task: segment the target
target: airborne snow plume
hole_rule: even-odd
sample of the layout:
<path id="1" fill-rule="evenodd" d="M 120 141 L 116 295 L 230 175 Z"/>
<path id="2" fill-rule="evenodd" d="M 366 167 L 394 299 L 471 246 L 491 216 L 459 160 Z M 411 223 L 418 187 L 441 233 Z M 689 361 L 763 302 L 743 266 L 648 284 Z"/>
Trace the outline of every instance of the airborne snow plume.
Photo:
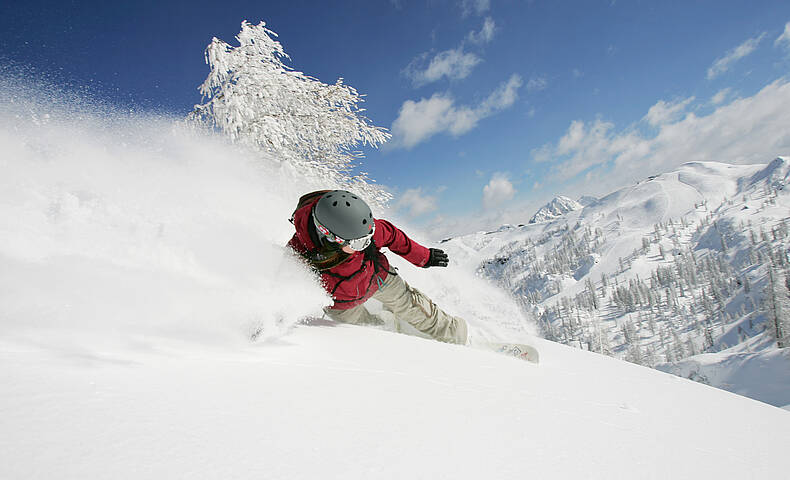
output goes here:
<path id="1" fill-rule="evenodd" d="M 215 342 L 222 338 L 245 342 L 251 332 L 261 331 L 263 339 L 283 335 L 304 316 L 319 316 L 330 300 L 310 272 L 283 247 L 294 231 L 288 219 L 301 193 L 329 186 L 307 172 L 296 172 L 274 159 L 261 158 L 203 131 L 193 130 L 177 119 L 121 112 L 50 87 L 9 96 L 19 84 L 5 78 L 0 84 L 6 96 L 0 99 L 0 159 L 0 330 L 6 336 L 19 336 L 34 342 L 47 342 L 45 331 L 58 331 L 53 342 L 64 343 L 66 333 L 75 338 L 110 333 L 122 343 L 139 336 L 168 336 Z M 468 273 L 421 271 L 407 264 L 407 277 L 455 314 L 473 317 L 485 337 L 497 336 L 497 322 L 524 332 L 526 318 L 505 293 Z M 408 231 L 418 239 L 420 232 Z"/>
<path id="2" fill-rule="evenodd" d="M 171 335 L 213 343 L 217 338 L 244 339 L 250 330 L 264 329 L 264 336 L 282 334 L 301 317 L 318 311 L 328 299 L 304 267 L 282 248 L 290 235 L 288 216 L 302 187 L 286 181 L 282 172 L 209 135 L 187 129 L 177 119 L 120 113 L 61 92 L 44 95 L 40 89 L 10 98 L 12 79 L 4 79 L 0 127 L 0 165 L 0 328 L 6 338 L 20 336 L 34 343 L 47 341 L 44 331 L 58 331 L 55 342 L 64 343 L 64 334 L 75 338 L 96 333 L 130 343 L 138 336 Z"/>

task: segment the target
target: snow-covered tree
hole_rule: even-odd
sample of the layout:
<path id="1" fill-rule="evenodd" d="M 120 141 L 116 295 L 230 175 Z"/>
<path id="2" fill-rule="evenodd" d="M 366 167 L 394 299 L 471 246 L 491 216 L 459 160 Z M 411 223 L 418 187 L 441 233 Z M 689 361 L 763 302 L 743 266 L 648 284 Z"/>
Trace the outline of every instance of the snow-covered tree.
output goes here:
<path id="1" fill-rule="evenodd" d="M 769 265 L 768 272 L 768 284 L 766 287 L 766 307 L 769 318 L 771 321 L 771 331 L 777 342 L 779 348 L 787 347 L 790 343 L 790 316 L 788 313 L 790 301 L 789 293 L 782 274 L 773 267 Z"/>
<path id="2" fill-rule="evenodd" d="M 211 71 L 200 89 L 205 102 L 194 107 L 189 119 L 218 128 L 233 140 L 269 153 L 277 159 L 322 181 L 329 187 L 341 187 L 353 189 L 377 204 L 385 203 L 390 196 L 367 182 L 364 175 L 350 176 L 353 161 L 363 156 L 355 149 L 362 145 L 378 146 L 391 138 L 384 128 L 374 126 L 362 113 L 362 96 L 352 87 L 344 84 L 342 78 L 331 85 L 292 69 L 283 62 L 289 58 L 273 31 L 267 29 L 264 22 L 254 25 L 244 21 L 236 38 L 240 46 L 234 47 L 214 37 L 206 49 L 205 57 Z"/>

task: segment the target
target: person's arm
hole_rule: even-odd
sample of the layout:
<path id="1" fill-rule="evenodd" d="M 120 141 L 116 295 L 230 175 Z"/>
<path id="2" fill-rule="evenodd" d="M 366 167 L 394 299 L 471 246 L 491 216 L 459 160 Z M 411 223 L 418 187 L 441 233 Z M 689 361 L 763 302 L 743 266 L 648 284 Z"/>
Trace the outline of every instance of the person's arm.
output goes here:
<path id="1" fill-rule="evenodd" d="M 448 259 L 446 254 L 440 249 L 426 248 L 410 238 L 402 231 L 386 220 L 376 219 L 376 231 L 374 235 L 374 239 L 378 247 L 386 247 L 391 251 L 401 256 L 418 267 L 443 266 L 448 266 Z"/>

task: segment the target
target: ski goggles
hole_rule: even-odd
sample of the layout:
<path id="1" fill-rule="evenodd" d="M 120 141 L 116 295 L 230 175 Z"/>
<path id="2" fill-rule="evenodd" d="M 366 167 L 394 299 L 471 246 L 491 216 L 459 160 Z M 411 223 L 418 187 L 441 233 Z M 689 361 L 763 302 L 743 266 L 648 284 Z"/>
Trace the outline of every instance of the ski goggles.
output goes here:
<path id="1" fill-rule="evenodd" d="M 375 224 L 373 224 L 369 233 L 362 237 L 350 240 L 346 240 L 332 233 L 325 227 L 313 216 L 313 220 L 317 230 L 329 241 L 332 242 L 337 243 L 342 246 L 347 246 L 356 251 L 362 251 L 370 245 L 375 231 Z"/>
<path id="2" fill-rule="evenodd" d="M 372 229 L 371 232 L 365 236 L 360 238 L 355 239 L 346 241 L 346 245 L 352 249 L 356 251 L 363 251 L 371 244 L 374 233 Z"/>

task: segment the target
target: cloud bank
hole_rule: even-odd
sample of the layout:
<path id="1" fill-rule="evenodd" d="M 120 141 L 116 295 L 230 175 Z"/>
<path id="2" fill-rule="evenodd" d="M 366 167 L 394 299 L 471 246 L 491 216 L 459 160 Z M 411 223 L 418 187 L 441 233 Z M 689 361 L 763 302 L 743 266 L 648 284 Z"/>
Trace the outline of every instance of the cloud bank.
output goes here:
<path id="1" fill-rule="evenodd" d="M 718 105 L 722 104 L 725 100 L 730 94 L 732 89 L 728 87 L 718 91 L 711 99 L 711 104 Z"/>
<path id="2" fill-rule="evenodd" d="M 425 194 L 421 188 L 414 189 L 408 189 L 399 196 L 397 201 L 394 205 L 394 209 L 404 212 L 411 217 L 416 217 L 438 210 L 438 202 L 436 196 Z"/>
<path id="3" fill-rule="evenodd" d="M 403 103 L 398 115 L 391 128 L 393 135 L 392 141 L 387 144 L 391 148 L 405 148 L 409 149 L 439 133 L 448 133 L 453 136 L 457 137 L 475 128 L 479 121 L 512 106 L 518 98 L 518 91 L 523 82 L 519 75 L 513 74 L 510 79 L 502 84 L 477 106 L 456 105 L 455 101 L 449 94 L 439 93 L 435 94 L 429 98 L 423 98 L 418 101 L 408 100 Z"/>
<path id="4" fill-rule="evenodd" d="M 402 74 L 411 80 L 416 88 L 445 78 L 449 80 L 458 80 L 466 78 L 482 60 L 479 56 L 474 53 L 465 50 L 466 43 L 480 46 L 492 42 L 496 29 L 495 21 L 490 17 L 486 17 L 480 31 L 470 31 L 465 38 L 457 48 L 442 51 L 433 55 L 429 52 L 422 53 L 413 59 L 403 70 Z"/>
<path id="5" fill-rule="evenodd" d="M 495 173 L 487 185 L 483 189 L 483 205 L 485 209 L 491 209 L 500 206 L 511 199 L 515 196 L 516 190 L 505 174 L 501 173 Z"/>
<path id="6" fill-rule="evenodd" d="M 644 118 L 651 126 L 659 126 L 670 122 L 678 117 L 695 98 L 691 97 L 684 100 L 679 100 L 668 102 L 661 100 L 651 107 Z"/>
<path id="7" fill-rule="evenodd" d="M 736 99 L 725 105 L 720 106 L 708 115 L 699 116 L 687 111 L 692 99 L 672 102 L 660 101 L 649 110 L 643 120 L 658 128 L 658 133 L 651 137 L 641 132 L 637 125 L 616 133 L 613 124 L 599 118 L 591 122 L 573 121 L 564 136 L 555 144 L 548 144 L 532 152 L 534 161 L 554 160 L 558 162 L 552 169 L 553 180 L 570 181 L 584 172 L 588 183 L 593 178 L 600 194 L 649 173 L 668 171 L 683 163 L 691 161 L 720 161 L 732 163 L 760 163 L 790 152 L 790 81 L 782 78 L 766 86 L 752 97 Z"/>
<path id="8" fill-rule="evenodd" d="M 416 87 L 422 86 L 439 80 L 445 78 L 452 80 L 456 80 L 466 78 L 477 65 L 482 61 L 477 55 L 463 50 L 463 45 L 455 49 L 447 50 L 440 52 L 430 59 L 427 65 L 424 64 L 428 60 L 429 54 L 423 54 L 414 59 L 404 70 L 404 75 L 410 79 Z"/>

